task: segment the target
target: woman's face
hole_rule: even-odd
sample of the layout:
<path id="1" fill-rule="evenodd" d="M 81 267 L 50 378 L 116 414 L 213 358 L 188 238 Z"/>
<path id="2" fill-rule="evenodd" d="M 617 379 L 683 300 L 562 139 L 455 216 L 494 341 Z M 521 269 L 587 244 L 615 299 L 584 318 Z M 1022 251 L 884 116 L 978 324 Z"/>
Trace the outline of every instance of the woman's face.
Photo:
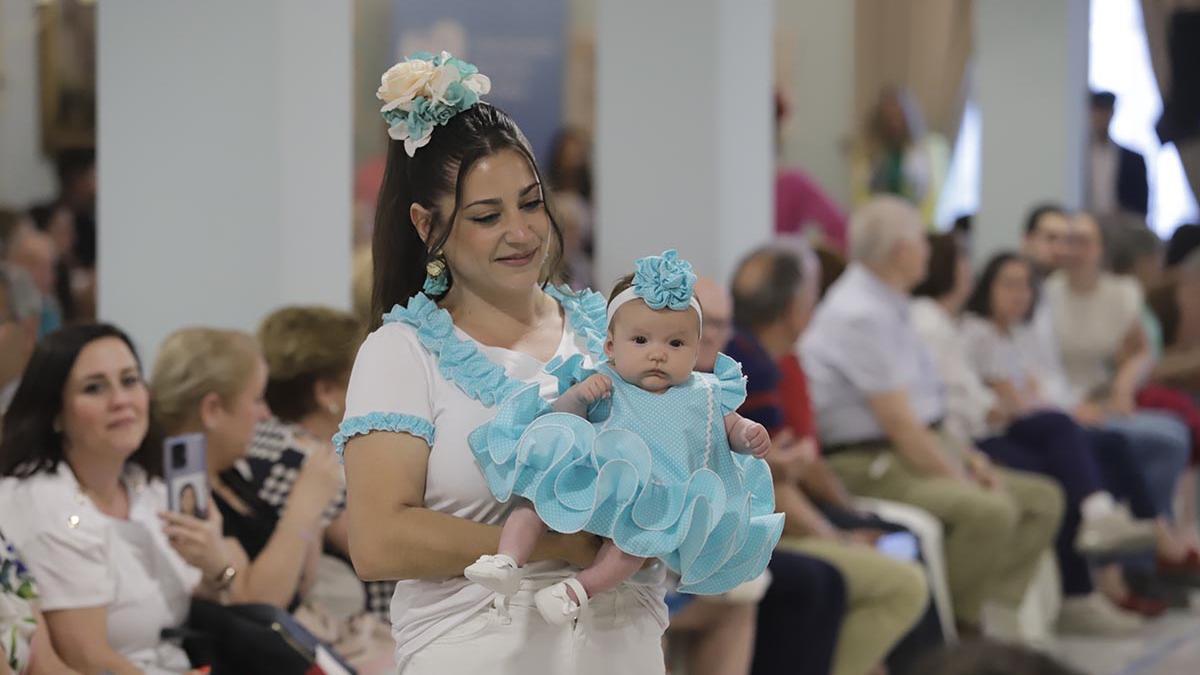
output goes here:
<path id="1" fill-rule="evenodd" d="M 1002 265 L 991 288 L 991 303 L 994 319 L 1001 324 L 1008 326 L 1022 323 L 1030 310 L 1032 299 L 1031 272 L 1027 263 L 1020 260 L 1011 260 Z"/>
<path id="2" fill-rule="evenodd" d="M 481 295 L 491 295 L 497 292 L 525 292 L 541 280 L 546 259 L 552 242 L 550 220 L 543 200 L 542 187 L 527 160 L 515 150 L 504 150 L 477 161 L 465 176 L 461 204 L 444 252 L 455 282 L 451 292 L 464 290 Z M 438 204 L 438 212 L 448 214 L 453 210 L 454 198 L 453 194 L 442 197 Z"/>
<path id="3" fill-rule="evenodd" d="M 255 362 L 254 371 L 241 391 L 230 400 L 221 402 L 220 409 L 212 418 L 208 430 L 208 450 L 219 471 L 230 467 L 243 456 L 253 437 L 257 425 L 269 418 L 270 413 L 264 399 L 268 373 L 265 360 L 260 357 Z"/>
<path id="4" fill-rule="evenodd" d="M 60 421 L 66 453 L 94 453 L 122 465 L 142 444 L 147 434 L 149 395 L 136 359 L 124 341 L 115 337 L 104 337 L 91 342 L 82 349 L 69 374 L 63 393 L 63 409 Z"/>

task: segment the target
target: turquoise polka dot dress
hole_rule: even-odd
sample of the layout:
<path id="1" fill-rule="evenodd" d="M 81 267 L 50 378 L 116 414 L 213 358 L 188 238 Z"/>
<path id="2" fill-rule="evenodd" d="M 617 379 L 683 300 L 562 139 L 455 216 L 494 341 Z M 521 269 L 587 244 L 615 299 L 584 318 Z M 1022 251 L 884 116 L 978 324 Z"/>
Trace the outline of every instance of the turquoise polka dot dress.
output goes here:
<path id="1" fill-rule="evenodd" d="M 739 363 L 720 354 L 715 374 L 694 373 L 687 382 L 655 395 L 626 382 L 606 363 L 597 368 L 613 380 L 613 397 L 592 407 L 587 418 L 551 411 L 534 386 L 523 388 L 504 401 L 494 419 L 471 433 L 470 446 L 495 498 L 505 502 L 515 495 L 529 500 L 550 529 L 565 533 L 586 531 L 612 540 L 622 551 L 639 557 L 660 558 L 681 577 L 679 591 L 696 594 L 719 594 L 761 575 L 782 532 L 784 515 L 775 513 L 771 473 L 763 460 L 732 452 L 725 433 L 724 416 L 738 408 L 747 394 Z M 577 356 L 562 364 L 551 364 L 563 390 L 593 373 L 582 367 L 582 357 Z"/>

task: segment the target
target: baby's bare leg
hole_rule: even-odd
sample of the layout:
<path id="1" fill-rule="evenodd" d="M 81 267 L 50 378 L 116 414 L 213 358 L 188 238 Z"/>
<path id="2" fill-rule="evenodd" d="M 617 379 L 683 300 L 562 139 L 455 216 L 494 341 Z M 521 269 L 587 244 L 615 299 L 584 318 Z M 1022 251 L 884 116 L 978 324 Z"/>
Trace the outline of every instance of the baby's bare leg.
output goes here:
<path id="1" fill-rule="evenodd" d="M 621 551 L 611 540 L 604 540 L 592 565 L 580 572 L 576 577 L 587 592 L 589 598 L 614 588 L 637 572 L 646 560 Z M 568 592 L 574 597 L 574 592 L 568 587 Z M 578 602 L 579 598 L 573 598 Z"/>
<path id="2" fill-rule="evenodd" d="M 501 532 L 498 553 L 509 556 L 515 560 L 518 566 L 524 566 L 528 561 L 538 541 L 547 528 L 534 509 L 530 502 L 522 500 L 509 514 Z"/>

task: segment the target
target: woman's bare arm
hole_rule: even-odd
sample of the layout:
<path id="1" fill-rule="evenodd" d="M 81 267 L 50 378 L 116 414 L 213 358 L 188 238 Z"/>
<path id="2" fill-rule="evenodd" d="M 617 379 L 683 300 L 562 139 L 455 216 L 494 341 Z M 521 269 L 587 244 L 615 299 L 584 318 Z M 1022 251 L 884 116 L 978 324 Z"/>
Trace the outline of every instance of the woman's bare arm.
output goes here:
<path id="1" fill-rule="evenodd" d="M 460 576 L 463 570 L 482 555 L 495 552 L 499 544 L 500 527 L 483 524 L 423 508 L 429 449 L 425 441 L 404 433 L 376 432 L 350 440 L 344 453 L 347 488 L 347 506 L 350 556 L 359 577 L 368 580 L 442 578 Z M 578 567 L 585 567 L 593 560 L 600 539 L 587 534 L 564 535 L 547 532 L 539 542 L 530 560 L 564 560 Z M 464 467 L 464 471 L 475 471 L 474 467 Z"/>

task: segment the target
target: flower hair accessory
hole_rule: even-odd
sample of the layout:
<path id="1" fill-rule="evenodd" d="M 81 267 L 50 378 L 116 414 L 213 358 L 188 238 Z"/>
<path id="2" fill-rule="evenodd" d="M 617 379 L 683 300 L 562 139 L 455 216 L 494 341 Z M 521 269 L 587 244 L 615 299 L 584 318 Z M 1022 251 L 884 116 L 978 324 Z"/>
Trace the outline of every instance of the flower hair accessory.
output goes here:
<path id="1" fill-rule="evenodd" d="M 382 76 L 376 98 L 385 102 L 380 113 L 389 126 L 388 133 L 391 138 L 403 142 L 407 156 L 413 157 L 417 149 L 427 144 L 435 126 L 444 125 L 455 115 L 475 105 L 491 88 L 490 78 L 478 72 L 478 68 L 443 51 L 438 57 L 425 51 L 416 53 L 390 68 Z"/>
<path id="2" fill-rule="evenodd" d="M 703 321 L 700 304 L 694 297 L 693 289 L 697 279 L 690 263 L 678 257 L 676 250 L 671 249 L 658 256 L 647 256 L 636 261 L 632 286 L 618 294 L 608 306 L 607 315 L 610 323 L 620 306 L 635 299 L 640 299 L 653 310 L 669 309 L 676 311 L 684 311 L 691 307 Z"/>

